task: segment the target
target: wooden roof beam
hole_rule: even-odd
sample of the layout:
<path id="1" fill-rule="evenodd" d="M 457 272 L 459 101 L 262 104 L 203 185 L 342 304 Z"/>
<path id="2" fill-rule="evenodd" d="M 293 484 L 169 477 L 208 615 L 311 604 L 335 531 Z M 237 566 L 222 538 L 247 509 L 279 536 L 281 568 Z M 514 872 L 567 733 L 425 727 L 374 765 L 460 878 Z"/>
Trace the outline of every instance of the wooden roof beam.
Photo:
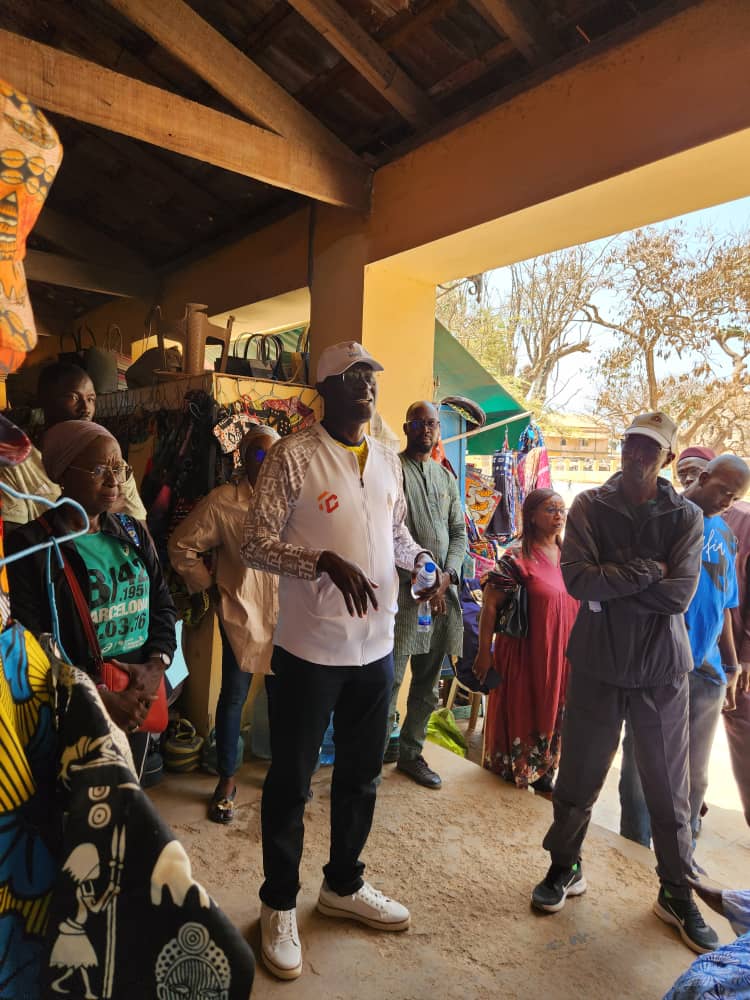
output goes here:
<path id="1" fill-rule="evenodd" d="M 105 260 L 110 266 L 123 268 L 133 272 L 146 271 L 148 266 L 144 259 L 120 243 L 89 225 L 79 218 L 73 218 L 57 211 L 46 203 L 34 227 L 34 232 L 56 247 L 84 260 L 95 261 Z"/>
<path id="2" fill-rule="evenodd" d="M 364 211 L 369 208 L 371 173 L 360 161 L 351 164 L 291 139 L 285 138 L 171 93 L 14 34 L 0 30 L 0 60 L 4 77 L 42 108 L 150 143 L 275 186 L 296 192 L 320 201 Z"/>
<path id="3" fill-rule="evenodd" d="M 118 297 L 150 298 L 157 290 L 158 282 L 154 276 L 145 272 L 128 272 L 113 266 L 90 261 L 83 261 L 56 254 L 33 250 L 28 250 L 24 262 L 24 268 L 27 279 L 82 290 Z"/>
<path id="4" fill-rule="evenodd" d="M 532 66 L 537 66 L 552 59 L 562 52 L 558 41 L 537 10 L 532 0 L 468 0 L 485 20 L 503 34 L 506 35 Z"/>
<path id="5" fill-rule="evenodd" d="M 242 52 L 195 12 L 184 0 L 107 0 L 112 6 L 205 81 L 235 107 L 254 121 L 283 136 L 294 139 L 350 162 L 358 161 L 357 155 Z"/>
<path id="6" fill-rule="evenodd" d="M 321 34 L 404 118 L 417 127 L 429 124 L 437 119 L 437 109 L 429 98 L 396 63 L 380 44 L 376 41 L 334 0 L 289 0 L 291 6 Z"/>

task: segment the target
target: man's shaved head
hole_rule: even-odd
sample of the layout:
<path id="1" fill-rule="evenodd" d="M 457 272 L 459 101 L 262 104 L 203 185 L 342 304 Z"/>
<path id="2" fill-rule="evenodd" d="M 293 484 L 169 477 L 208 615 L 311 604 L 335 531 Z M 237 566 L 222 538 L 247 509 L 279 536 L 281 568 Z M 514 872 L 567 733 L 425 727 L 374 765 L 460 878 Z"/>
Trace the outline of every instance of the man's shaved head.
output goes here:
<path id="1" fill-rule="evenodd" d="M 685 491 L 685 495 L 702 509 L 705 516 L 712 517 L 723 513 L 730 508 L 735 501 L 742 498 L 750 485 L 750 468 L 740 457 L 730 454 L 722 454 L 711 461 L 693 484 Z"/>
<path id="2" fill-rule="evenodd" d="M 750 468 L 744 460 L 737 456 L 730 453 L 724 453 L 711 460 L 704 471 L 710 475 L 718 471 L 731 471 L 744 478 L 745 484 L 750 483 Z"/>
<path id="3" fill-rule="evenodd" d="M 440 429 L 439 415 L 437 407 L 429 401 L 421 400 L 413 403 L 408 407 L 403 428 L 407 441 L 406 452 L 408 456 L 416 460 L 425 461 L 429 458 L 435 445 L 439 439 Z"/>
<path id="4" fill-rule="evenodd" d="M 422 410 L 424 409 L 430 411 L 433 418 L 437 418 L 438 414 L 437 409 L 434 404 L 428 401 L 423 400 L 414 402 L 408 407 L 405 419 L 407 422 L 412 419 L 415 415 L 419 417 L 423 416 Z"/>

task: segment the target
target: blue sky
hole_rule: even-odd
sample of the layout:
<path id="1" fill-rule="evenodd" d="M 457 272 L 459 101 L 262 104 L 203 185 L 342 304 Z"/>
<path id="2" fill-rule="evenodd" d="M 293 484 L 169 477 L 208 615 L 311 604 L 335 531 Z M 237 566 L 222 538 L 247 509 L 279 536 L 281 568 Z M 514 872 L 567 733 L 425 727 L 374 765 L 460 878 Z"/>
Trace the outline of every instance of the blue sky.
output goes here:
<path id="1" fill-rule="evenodd" d="M 552 403 L 551 409 L 562 409 L 580 412 L 593 412 L 596 393 L 592 380 L 591 369 L 595 366 L 597 352 L 596 348 L 590 354 L 571 355 L 563 361 L 559 367 L 558 381 L 559 395 Z M 682 223 L 687 231 L 696 233 L 705 226 L 709 226 L 719 235 L 750 229 L 750 197 L 684 215 L 655 224 L 657 229 L 671 226 L 678 222 Z M 502 268 L 491 272 L 490 285 L 501 296 L 509 285 L 509 268 Z M 600 330 L 595 333 L 597 344 L 600 350 L 610 346 L 613 338 L 605 331 Z M 597 304 L 603 305 L 610 293 L 602 293 Z"/>

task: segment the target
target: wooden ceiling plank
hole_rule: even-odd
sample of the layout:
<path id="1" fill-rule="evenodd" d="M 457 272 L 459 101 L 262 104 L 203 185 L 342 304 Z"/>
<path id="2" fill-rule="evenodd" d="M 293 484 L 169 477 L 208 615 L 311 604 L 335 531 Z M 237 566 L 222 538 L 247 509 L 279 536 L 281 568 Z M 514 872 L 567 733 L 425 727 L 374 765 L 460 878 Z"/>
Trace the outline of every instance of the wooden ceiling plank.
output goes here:
<path id="1" fill-rule="evenodd" d="M 153 38 L 165 49 L 187 66 L 239 110 L 260 124 L 288 138 L 292 138 L 350 162 L 357 161 L 357 156 L 258 66 L 199 15 L 183 0 L 108 0 L 111 6 Z"/>
<path id="2" fill-rule="evenodd" d="M 537 66 L 552 59 L 559 54 L 561 50 L 558 42 L 531 0 L 468 0 L 472 5 L 487 22 L 507 36 L 532 66 Z"/>
<path id="3" fill-rule="evenodd" d="M 442 78 L 430 88 L 429 95 L 435 99 L 442 99 L 469 85 L 478 79 L 500 62 L 512 55 L 518 60 L 517 49 L 510 40 L 506 39 L 498 43 L 480 56 L 458 68 L 453 72 Z"/>
<path id="4" fill-rule="evenodd" d="M 133 272 L 146 271 L 148 265 L 139 255 L 88 224 L 78 217 L 74 218 L 57 211 L 48 203 L 46 203 L 33 231 L 58 248 L 84 260 L 93 261 L 107 261 L 110 266 L 123 268 Z"/>
<path id="5" fill-rule="evenodd" d="M 429 0 L 414 15 L 408 9 L 390 18 L 373 36 L 387 51 L 391 51 L 410 38 L 413 33 L 427 28 L 433 21 L 455 5 L 456 0 Z M 349 83 L 356 72 L 350 63 L 341 58 L 331 69 L 314 79 L 295 94 L 296 99 L 307 106 L 311 103 L 316 102 L 335 89 L 339 89 Z"/>
<path id="6" fill-rule="evenodd" d="M 105 128 L 212 164 L 234 172 L 332 204 L 366 211 L 369 206 L 371 173 L 361 162 L 347 163 L 294 140 L 287 139 L 178 96 L 14 34 L 0 30 L 0 59 L 4 76 L 42 108 Z"/>
<path id="7" fill-rule="evenodd" d="M 380 44 L 376 41 L 334 0 L 290 0 L 291 5 L 411 124 L 418 127 L 436 121 L 438 111 L 428 97 L 395 62 Z"/>
<path id="8" fill-rule="evenodd" d="M 27 279 L 92 292 L 119 297 L 151 297 L 158 287 L 158 280 L 148 273 L 130 273 L 112 265 L 88 261 L 83 261 L 52 253 L 28 249 L 24 262 L 24 268 Z"/>

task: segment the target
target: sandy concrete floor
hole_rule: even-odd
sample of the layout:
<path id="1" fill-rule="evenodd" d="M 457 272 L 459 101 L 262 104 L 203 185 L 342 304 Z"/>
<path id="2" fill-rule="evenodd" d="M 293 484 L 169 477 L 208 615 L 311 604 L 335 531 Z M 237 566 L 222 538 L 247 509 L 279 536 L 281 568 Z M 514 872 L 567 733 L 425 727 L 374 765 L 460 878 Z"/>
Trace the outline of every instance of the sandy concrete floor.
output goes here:
<path id="1" fill-rule="evenodd" d="M 590 890 L 582 897 L 570 900 L 561 914 L 539 917 L 529 908 L 529 893 L 548 865 L 540 843 L 550 820 L 551 804 L 531 793 L 519 792 L 470 762 L 428 744 L 426 757 L 445 779 L 441 791 L 423 790 L 387 766 L 366 856 L 368 877 L 375 885 L 410 906 L 413 926 L 407 933 L 389 935 L 319 915 L 314 908 L 328 844 L 329 768 L 316 773 L 313 783 L 315 798 L 306 811 L 306 841 L 298 915 L 305 965 L 302 977 L 293 984 L 276 982 L 259 964 L 253 998 L 293 996 L 299 1000 L 427 1000 L 448 995 L 470 1000 L 536 1000 L 542 998 L 658 1000 L 693 956 L 650 911 L 656 890 L 652 853 L 599 826 L 591 826 L 583 861 Z M 240 774 L 236 821 L 224 829 L 205 819 L 205 807 L 216 779 L 204 774 L 171 775 L 151 793 L 156 805 L 189 851 L 197 877 L 247 937 L 258 955 L 258 889 L 261 879 L 259 804 L 265 765 L 260 762 L 244 765 Z M 718 882 L 750 885 L 750 839 L 741 816 L 734 810 L 712 805 L 706 824 L 704 863 Z M 614 770 L 600 807 L 600 820 L 608 818 L 617 789 Z M 714 916 L 714 924 L 725 942 L 733 937 L 727 923 Z"/>

